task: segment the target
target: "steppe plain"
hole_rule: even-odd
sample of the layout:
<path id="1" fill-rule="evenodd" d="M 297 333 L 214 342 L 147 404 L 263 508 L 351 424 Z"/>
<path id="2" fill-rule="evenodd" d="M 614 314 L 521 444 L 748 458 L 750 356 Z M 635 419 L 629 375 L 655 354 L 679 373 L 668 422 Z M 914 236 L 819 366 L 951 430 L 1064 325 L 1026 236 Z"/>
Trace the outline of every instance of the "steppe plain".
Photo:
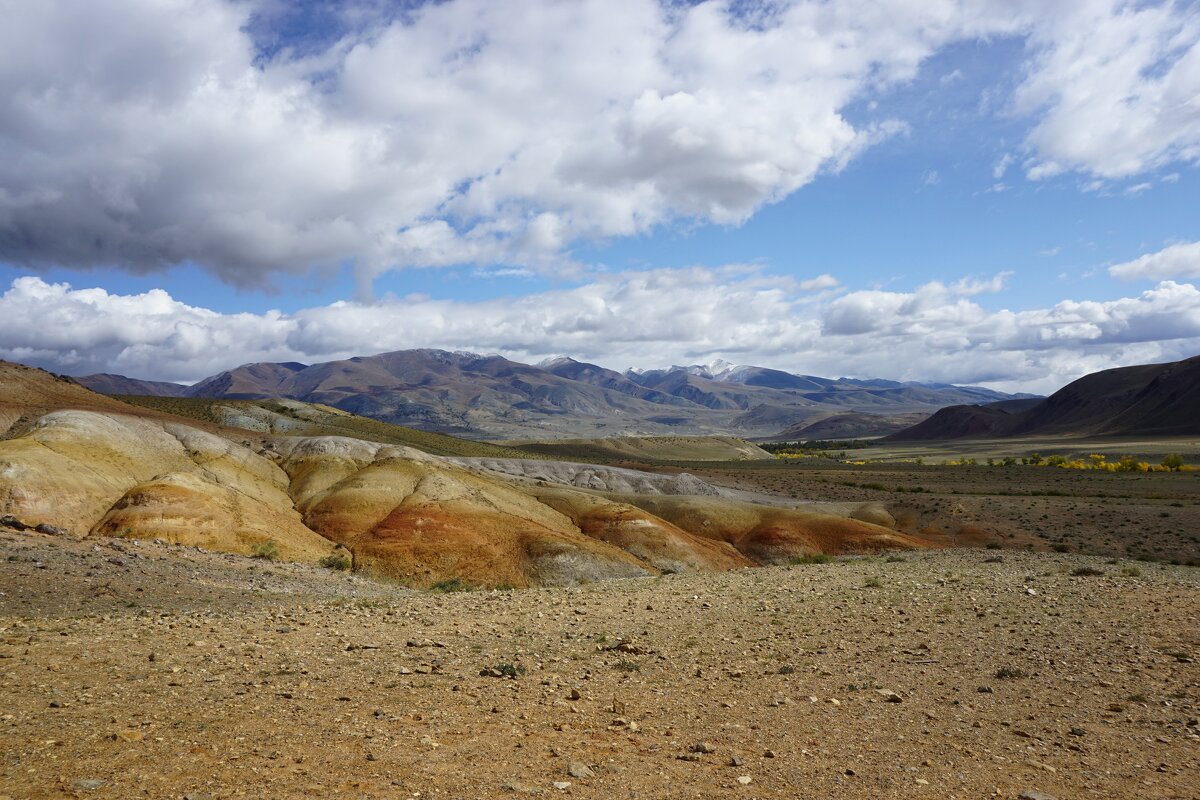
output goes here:
<path id="1" fill-rule="evenodd" d="M 595 582 L 575 588 L 432 592 L 336 571 L 144 541 L 0 531 L 0 797 L 457 797 L 1034 798 L 1200 797 L 1200 570 L 1181 564 L 1197 557 L 1200 474 L 1107 475 L 1049 468 L 746 463 L 647 465 L 660 472 L 689 471 L 713 483 L 824 500 L 885 502 L 901 525 L 947 547 L 773 567 Z"/>

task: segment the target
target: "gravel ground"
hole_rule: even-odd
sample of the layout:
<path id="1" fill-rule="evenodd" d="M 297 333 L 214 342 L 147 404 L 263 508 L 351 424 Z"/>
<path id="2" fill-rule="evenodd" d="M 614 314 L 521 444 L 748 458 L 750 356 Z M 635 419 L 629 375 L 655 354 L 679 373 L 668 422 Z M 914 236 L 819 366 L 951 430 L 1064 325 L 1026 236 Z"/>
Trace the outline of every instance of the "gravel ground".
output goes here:
<path id="1" fill-rule="evenodd" d="M 596 798 L 820 798 L 913 797 L 1200 798 L 1200 569 L 1066 554 L 949 550 L 710 574 L 596 583 L 577 589 L 422 593 L 341 573 L 147 543 L 0 532 L 0 797 L 197 798 L 256 797 L 473 798 L 533 795 Z"/>

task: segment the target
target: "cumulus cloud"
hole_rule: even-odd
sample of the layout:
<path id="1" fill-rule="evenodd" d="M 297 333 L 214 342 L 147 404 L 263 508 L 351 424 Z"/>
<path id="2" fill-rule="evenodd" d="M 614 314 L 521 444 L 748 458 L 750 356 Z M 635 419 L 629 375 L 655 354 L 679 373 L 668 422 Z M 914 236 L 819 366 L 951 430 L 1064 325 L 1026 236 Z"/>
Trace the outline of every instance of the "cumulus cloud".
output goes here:
<path id="1" fill-rule="evenodd" d="M 1159 280 L 1167 278 L 1200 278 L 1200 242 L 1174 244 L 1154 253 L 1147 254 L 1133 260 L 1115 265 L 1109 268 L 1109 274 L 1114 277 L 1126 280 Z"/>
<path id="2" fill-rule="evenodd" d="M 1161 2 L 1133 2 L 1129 0 L 1081 0 L 1077 2 L 1047 4 L 1043 23 L 1031 29 L 1030 42 L 1035 54 L 1015 97 L 1017 110 L 1043 114 L 1026 141 L 1035 156 L 1027 167 L 1027 176 L 1036 180 L 1069 171 L 1081 171 L 1106 179 L 1126 178 L 1177 161 L 1196 163 L 1200 158 L 1200 20 L 1194 4 L 1185 0 Z"/>
<path id="3" fill-rule="evenodd" d="M 563 353 L 618 369 L 710 361 L 719 358 L 804 373 L 987 384 L 1011 390 L 1050 391 L 1086 372 L 1123 364 L 1173 360 L 1200 353 L 1200 291 L 1193 285 L 1165 281 L 1137 296 L 1102 302 L 1067 300 L 1045 309 L 988 311 L 972 301 L 964 283 L 929 283 L 909 291 L 858 291 L 814 303 L 801 285 L 738 267 L 729 269 L 690 268 L 606 275 L 581 285 L 521 297 L 469 302 L 415 296 L 372 303 L 340 302 L 290 313 L 223 314 L 181 303 L 160 290 L 132 296 L 48 283 L 37 277 L 18 278 L 0 298 L 0 356 L 76 375 L 108 370 L 136 377 L 189 382 L 244 362 L 294 360 L 309 363 L 397 349 L 428 347 L 494 352 L 530 362 Z"/>
<path id="4" fill-rule="evenodd" d="M 1053 5 L 1027 0 L 880 0 L 674 3 L 651 0 L 573 0 L 569 2 L 458 0 L 426 4 L 389 16 L 362 10 L 336 39 L 297 49 L 255 47 L 253 16 L 268 0 L 44 0 L 5 4 L 0 44 L 0 259 L 27 267 L 104 265 L 144 272 L 179 263 L 198 263 L 234 285 L 262 284 L 270 274 L 356 263 L 362 284 L 389 268 L 501 263 L 549 271 L 564 269 L 574 242 L 638 234 L 675 221 L 737 224 L 905 127 L 899 119 L 847 119 L 848 105 L 914 78 L 926 58 L 956 40 L 1012 35 L 1030 36 L 1031 69 L 1019 96 L 1021 108 L 1046 114 L 1028 140 L 1038 159 L 1031 175 L 1072 168 L 1110 177 L 1196 156 L 1196 20 L 1183 3 L 1133 4 L 1102 0 Z"/>

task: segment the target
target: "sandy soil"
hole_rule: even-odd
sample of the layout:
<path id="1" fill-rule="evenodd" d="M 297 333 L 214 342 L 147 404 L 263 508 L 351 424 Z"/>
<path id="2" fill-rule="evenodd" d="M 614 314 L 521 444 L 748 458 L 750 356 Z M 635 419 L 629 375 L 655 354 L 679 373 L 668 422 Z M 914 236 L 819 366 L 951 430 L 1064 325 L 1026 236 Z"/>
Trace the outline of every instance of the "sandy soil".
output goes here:
<path id="1" fill-rule="evenodd" d="M 415 591 L 316 568 L 101 538 L 82 541 L 0 531 L 0 796 L 117 798 L 334 797 L 350 798 L 564 796 L 590 798 L 1001 797 L 1200 798 L 1200 569 L 1065 554 L 948 550 L 744 571 L 594 583 L 580 588 L 438 594 Z"/>

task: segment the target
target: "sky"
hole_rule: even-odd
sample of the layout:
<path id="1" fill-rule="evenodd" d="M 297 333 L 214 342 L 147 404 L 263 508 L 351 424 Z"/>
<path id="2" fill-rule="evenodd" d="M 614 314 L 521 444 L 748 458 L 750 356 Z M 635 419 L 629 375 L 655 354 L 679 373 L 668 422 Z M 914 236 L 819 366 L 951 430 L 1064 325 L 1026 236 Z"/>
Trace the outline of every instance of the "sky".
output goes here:
<path id="1" fill-rule="evenodd" d="M 726 360 L 809 374 L 977 384 L 1009 391 L 1048 392 L 1097 369 L 1200 355 L 1200 3 L 1190 0 L 739 0 L 732 2 L 621 0 L 446 0 L 439 2 L 232 0 L 0 0 L 0 346 L 0 357 L 75 375 L 103 372 L 186 383 L 252 361 L 321 361 L 416 347 L 495 353 L 530 362 L 561 353 L 619 370 Z"/>

